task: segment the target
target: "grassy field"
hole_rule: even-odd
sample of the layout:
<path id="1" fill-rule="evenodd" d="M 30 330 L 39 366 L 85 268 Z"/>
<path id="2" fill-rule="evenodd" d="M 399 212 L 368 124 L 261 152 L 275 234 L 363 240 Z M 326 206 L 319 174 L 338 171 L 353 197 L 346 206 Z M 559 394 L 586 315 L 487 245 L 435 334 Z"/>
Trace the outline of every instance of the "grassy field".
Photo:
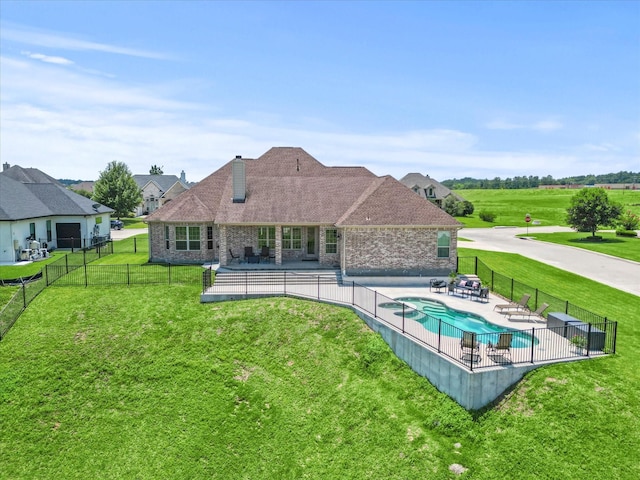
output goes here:
<path id="1" fill-rule="evenodd" d="M 597 242 L 589 241 L 591 235 L 587 233 L 575 233 L 571 232 L 567 233 L 537 233 L 534 231 L 527 236 L 532 236 L 537 240 L 569 246 L 577 247 L 634 261 L 640 262 L 640 239 L 637 237 L 628 237 L 616 236 L 615 233 L 599 232 L 597 235 L 602 237 L 602 241 Z"/>
<path id="2" fill-rule="evenodd" d="M 539 221 L 541 226 L 567 226 L 566 219 L 566 210 L 569 206 L 571 197 L 580 190 L 555 190 L 521 189 L 519 190 L 460 190 L 455 192 L 474 204 L 474 214 L 468 217 L 457 217 L 466 227 L 477 228 L 508 225 L 526 227 L 525 216 L 528 212 L 534 221 Z M 609 198 L 622 204 L 625 210 L 629 210 L 640 215 L 640 190 L 632 191 L 612 191 L 607 191 Z M 479 213 L 484 210 L 497 214 L 494 222 L 490 223 L 484 221 L 479 218 Z M 532 229 L 536 229 L 534 225 L 530 225 Z"/>
<path id="3" fill-rule="evenodd" d="M 455 462 L 469 469 L 462 478 L 529 479 L 638 478 L 640 474 L 640 363 L 636 347 L 640 338 L 640 298 L 515 255 L 464 249 L 460 255 L 477 255 L 491 267 L 532 285 L 544 285 L 571 301 L 620 322 L 617 356 L 595 360 L 554 365 L 533 371 L 493 407 L 477 412 L 467 412 L 396 358 L 384 342 L 348 309 L 283 298 L 209 304 L 198 303 L 199 286 L 172 286 L 113 288 L 51 287 L 37 297 L 0 345 L 0 452 L 3 456 L 2 478 L 281 478 L 458 478 L 447 469 Z"/>

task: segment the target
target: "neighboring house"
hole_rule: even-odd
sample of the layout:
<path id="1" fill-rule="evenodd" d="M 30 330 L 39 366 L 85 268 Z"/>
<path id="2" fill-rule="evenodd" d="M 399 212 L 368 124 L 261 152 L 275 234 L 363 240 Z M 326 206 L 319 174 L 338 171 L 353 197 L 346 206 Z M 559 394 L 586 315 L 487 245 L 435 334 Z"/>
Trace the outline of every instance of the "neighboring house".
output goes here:
<path id="1" fill-rule="evenodd" d="M 401 178 L 400 182 L 422 197 L 428 200 L 443 209 L 445 199 L 446 200 L 449 196 L 454 196 L 457 201 L 464 201 L 464 199 L 458 195 L 454 193 L 448 188 L 437 181 L 431 178 L 427 175 L 425 176 L 419 173 L 410 173 Z"/>
<path id="2" fill-rule="evenodd" d="M 236 157 L 173 201 L 157 210 L 146 219 L 149 227 L 150 261 L 178 263 L 219 261 L 221 266 L 229 265 L 236 257 L 244 257 L 245 247 L 250 247 L 258 254 L 267 246 L 276 266 L 298 261 L 316 262 L 320 266 L 337 267 L 347 275 L 429 275 L 446 274 L 456 268 L 457 248 L 457 230 L 463 226 L 447 213 L 409 191 L 406 187 L 390 176 L 379 177 L 363 167 L 326 167 L 301 148 L 273 148 L 255 160 Z"/>
<path id="3" fill-rule="evenodd" d="M 147 215 L 153 212 L 166 203 L 174 199 L 183 192 L 189 188 L 189 184 L 186 182 L 184 170 L 179 178 L 174 175 L 133 175 L 133 179 L 141 190 L 143 199 L 141 204 L 136 208 L 136 216 Z"/>
<path id="4" fill-rule="evenodd" d="M 67 187 L 75 191 L 85 191 L 90 193 L 93 194 L 94 182 L 92 181 L 84 181 L 77 183 L 69 185 Z"/>
<path id="5" fill-rule="evenodd" d="M 99 240 L 109 238 L 110 230 L 110 215 L 113 210 L 69 190 L 53 178 L 37 169 L 17 166 L 10 167 L 6 162 L 0 175 L 0 262 L 14 262 L 20 259 L 24 250 L 32 248 L 32 242 L 39 242 L 41 247 L 51 250 L 58 248 L 78 248 L 89 247 Z"/>

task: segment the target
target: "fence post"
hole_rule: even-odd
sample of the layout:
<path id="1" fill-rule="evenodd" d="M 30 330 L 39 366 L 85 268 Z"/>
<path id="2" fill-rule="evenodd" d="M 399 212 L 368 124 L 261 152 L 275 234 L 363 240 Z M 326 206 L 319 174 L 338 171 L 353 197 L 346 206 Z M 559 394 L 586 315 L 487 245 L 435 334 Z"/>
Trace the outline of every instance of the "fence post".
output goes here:
<path id="1" fill-rule="evenodd" d="M 45 277 L 45 284 L 48 288 L 49 285 L 48 278 L 48 265 L 45 265 L 44 269 Z"/>
<path id="2" fill-rule="evenodd" d="M 476 255 L 475 260 L 474 275 L 478 276 L 478 258 Z"/>
<path id="3" fill-rule="evenodd" d="M 65 262 L 66 272 L 67 275 L 69 273 L 68 262 L 68 254 L 66 254 L 64 258 L 65 258 Z"/>
<path id="4" fill-rule="evenodd" d="M 249 294 L 248 293 L 248 272 L 245 272 L 245 295 Z"/>
<path id="5" fill-rule="evenodd" d="M 589 355 L 591 344 L 591 337 L 592 325 L 589 321 L 588 325 L 587 340 L 586 353 L 587 358 Z"/>
<path id="6" fill-rule="evenodd" d="M 471 345 L 474 346 L 476 345 L 476 333 L 472 332 L 471 333 Z M 472 348 L 470 356 L 470 370 L 473 371 L 473 357 L 474 353 L 473 352 L 473 348 Z M 464 333 L 463 331 L 463 335 L 464 337 Z"/>
<path id="7" fill-rule="evenodd" d="M 87 269 L 87 265 L 88 264 L 84 263 L 84 271 L 85 283 L 85 287 L 89 286 L 88 285 Z"/>
<path id="8" fill-rule="evenodd" d="M 355 305 L 355 281 L 352 281 L 352 305 Z"/>
<path id="9" fill-rule="evenodd" d="M 510 300 L 513 300 L 514 282 L 514 280 L 512 277 L 511 280 L 511 285 Z"/>
<path id="10" fill-rule="evenodd" d="M 378 318 L 377 315 L 377 291 L 374 290 L 374 318 Z"/>
<path id="11" fill-rule="evenodd" d="M 86 261 L 86 250 L 83 250 L 83 264 L 87 265 L 85 264 L 87 263 Z"/>
<path id="12" fill-rule="evenodd" d="M 26 297 L 26 285 L 24 281 L 21 277 L 22 289 L 23 303 L 23 307 L 25 310 L 27 306 Z"/>
<path id="13" fill-rule="evenodd" d="M 495 273 L 492 269 L 491 271 L 491 289 L 495 291 L 494 274 Z"/>
<path id="14" fill-rule="evenodd" d="M 317 275 L 317 297 L 319 301 L 320 299 L 320 275 Z"/>
<path id="15" fill-rule="evenodd" d="M 171 284 L 171 263 L 169 263 L 168 266 L 168 282 L 170 286 Z"/>
<path id="16" fill-rule="evenodd" d="M 126 264 L 127 270 L 126 268 L 127 274 L 127 285 L 130 285 L 130 271 L 129 264 Z"/>
<path id="17" fill-rule="evenodd" d="M 402 332 L 404 335 L 405 331 L 405 306 L 406 306 L 404 302 L 401 304 L 403 305 L 402 314 Z"/>
<path id="18" fill-rule="evenodd" d="M 459 272 L 459 256 L 456 256 L 456 272 Z"/>
<path id="19" fill-rule="evenodd" d="M 134 253 L 137 253 L 137 240 L 135 236 L 134 236 L 133 240 L 134 244 Z"/>
<path id="20" fill-rule="evenodd" d="M 532 327 L 531 338 L 531 362 L 533 365 L 534 361 L 534 352 L 535 334 L 535 327 Z"/>

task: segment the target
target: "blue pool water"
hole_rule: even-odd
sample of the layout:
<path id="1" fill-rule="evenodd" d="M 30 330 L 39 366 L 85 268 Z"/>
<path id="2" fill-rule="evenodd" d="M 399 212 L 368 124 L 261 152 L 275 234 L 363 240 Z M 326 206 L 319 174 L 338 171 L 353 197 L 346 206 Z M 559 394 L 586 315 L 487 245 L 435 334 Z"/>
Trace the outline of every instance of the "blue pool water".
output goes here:
<path id="1" fill-rule="evenodd" d="M 478 341 L 482 343 L 490 342 L 494 343 L 498 342 L 499 333 L 508 332 L 513 332 L 512 347 L 516 348 L 531 347 L 531 335 L 520 331 L 492 324 L 482 317 L 474 313 L 453 309 L 438 301 L 420 297 L 402 297 L 396 299 L 396 302 L 381 303 L 379 307 L 402 310 L 402 302 L 416 309 L 405 309 L 405 316 L 411 318 L 420 323 L 428 330 L 437 333 L 440 327 L 442 335 L 461 338 L 461 330 L 479 334 Z M 538 340 L 534 338 L 534 344 L 538 344 Z M 442 326 L 438 321 L 442 319 Z"/>

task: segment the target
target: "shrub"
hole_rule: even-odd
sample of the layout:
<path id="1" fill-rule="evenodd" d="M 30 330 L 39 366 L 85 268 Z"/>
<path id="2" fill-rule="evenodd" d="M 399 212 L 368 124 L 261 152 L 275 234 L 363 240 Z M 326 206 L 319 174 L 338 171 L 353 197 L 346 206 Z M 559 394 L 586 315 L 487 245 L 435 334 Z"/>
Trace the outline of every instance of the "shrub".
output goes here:
<path id="1" fill-rule="evenodd" d="M 618 236 L 631 237 L 636 237 L 637 235 L 636 231 L 634 230 L 626 230 L 622 228 L 618 228 L 617 230 L 616 228 L 616 235 Z"/>
<path id="2" fill-rule="evenodd" d="M 496 217 L 494 213 L 487 211 L 484 210 L 479 212 L 479 216 L 483 221 L 490 222 L 494 222 Z"/>
<path id="3" fill-rule="evenodd" d="M 621 229 L 629 231 L 638 229 L 640 225 L 640 217 L 629 210 L 625 211 L 620 217 L 618 222 Z"/>

